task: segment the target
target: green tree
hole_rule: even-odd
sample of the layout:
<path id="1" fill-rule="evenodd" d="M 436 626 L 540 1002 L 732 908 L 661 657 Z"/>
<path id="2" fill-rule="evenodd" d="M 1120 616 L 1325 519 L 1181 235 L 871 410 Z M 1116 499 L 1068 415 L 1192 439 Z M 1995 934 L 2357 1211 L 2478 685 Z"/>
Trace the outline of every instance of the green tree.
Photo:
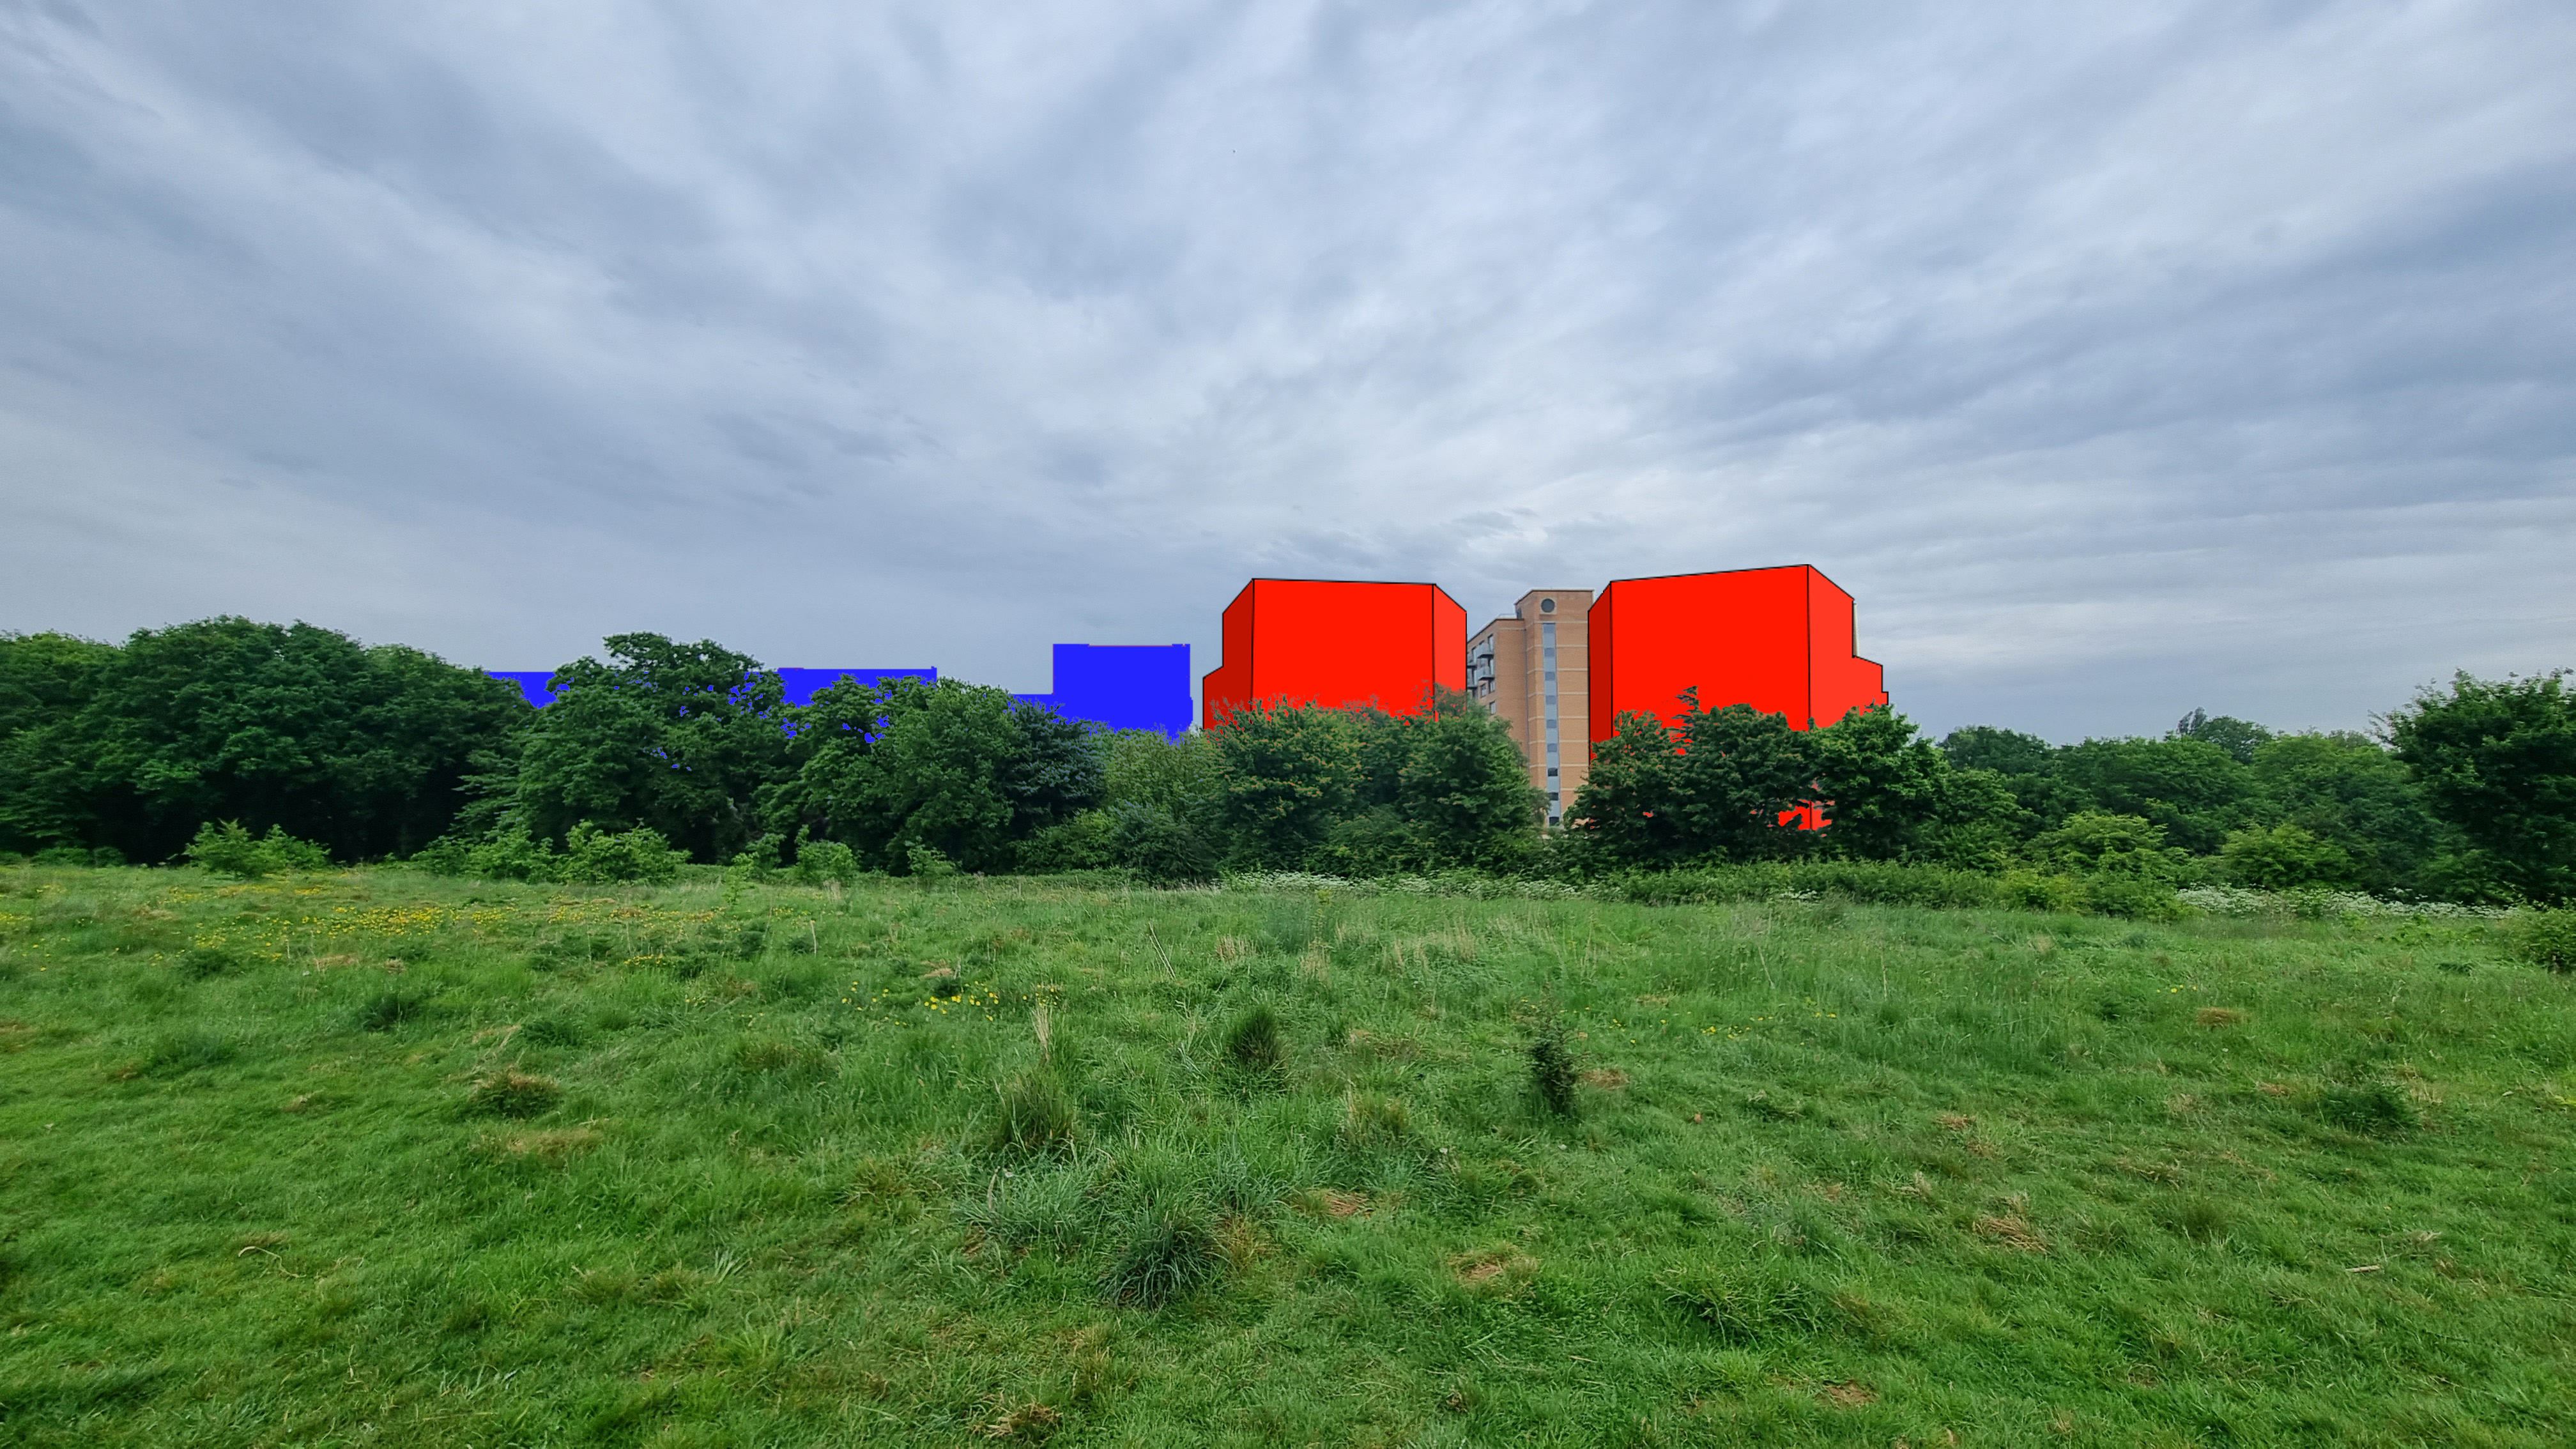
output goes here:
<path id="1" fill-rule="evenodd" d="M 2073 874 L 2131 878 L 2168 886 L 2197 880 L 2200 871 L 2188 853 L 2167 843 L 2164 827 L 2138 816 L 2084 810 L 2033 841 L 2032 856 L 2044 865 Z"/>
<path id="2" fill-rule="evenodd" d="M 2009 820 L 2018 833 L 2017 844 L 2088 806 L 2088 798 L 2060 777 L 2056 763 L 2060 748 L 2037 736 L 1992 726 L 1969 726 L 1953 731 L 1940 742 L 1942 751 L 1956 771 L 1989 771 L 2011 797 L 2017 813 L 1989 818 Z"/>
<path id="3" fill-rule="evenodd" d="M 2220 854 L 2226 877 L 2240 885 L 2271 891 L 2314 887 L 2349 888 L 2359 885 L 2359 872 L 2351 856 L 2337 844 L 2295 823 L 2283 822 L 2267 828 L 2252 828 L 2230 834 Z"/>
<path id="4" fill-rule="evenodd" d="M 908 874 L 920 846 L 968 871 L 998 871 L 1013 865 L 1018 844 L 1098 803 L 1105 780 L 1099 745 L 1082 728 L 1045 707 L 1018 705 L 1006 691 L 954 681 L 895 678 L 872 687 L 848 680 L 817 692 L 812 704 L 792 712 L 799 763 L 793 774 L 765 796 L 770 820 L 784 834 L 802 826 L 812 838 L 839 839 L 872 865 Z"/>
<path id="5" fill-rule="evenodd" d="M 2475 854 L 2470 866 L 2533 901 L 2562 902 L 2576 897 L 2576 697 L 2567 693 L 2563 672 L 2489 682 L 2461 672 L 2447 689 L 2427 689 L 2388 718 L 2386 730 L 2397 755 L 2413 772 L 2433 813 L 2459 834 Z"/>
<path id="6" fill-rule="evenodd" d="M 2276 737 L 2272 731 L 2259 724 L 2227 716 L 2209 716 L 2205 710 L 2196 709 L 2183 717 L 2167 738 L 2196 740 L 2215 745 L 2240 763 L 2251 764 L 2259 747 Z"/>
<path id="7" fill-rule="evenodd" d="M 2055 752 L 2056 772 L 2088 810 L 2139 817 L 2156 823 L 2176 846 L 2198 856 L 2215 853 L 2229 833 L 2251 822 L 2258 809 L 2252 771 L 2221 746 L 2194 738 L 2154 740 L 2132 739 L 2091 739 Z"/>
<path id="8" fill-rule="evenodd" d="M 2423 888 L 2425 870 L 2441 848 L 2446 832 L 2427 807 L 2421 789 L 2405 764 L 2378 741 L 2353 731 L 2279 735 L 2256 747 L 2251 767 L 2266 819 L 2294 825 L 2334 847 L 2349 860 L 2348 882 L 2374 892 Z"/>
<path id="9" fill-rule="evenodd" d="M 1212 731 L 1221 787 L 1219 814 L 1232 863 L 1273 868 L 1302 868 L 1324 846 L 1337 823 L 1357 813 L 1361 802 L 1363 721 L 1351 712 L 1308 706 L 1257 704 L 1235 710 Z"/>
<path id="10" fill-rule="evenodd" d="M 1813 798 L 1825 802 L 1829 824 L 1815 842 L 1820 853 L 1841 858 L 1900 860 L 1926 857 L 1946 807 L 1955 808 L 1961 801 L 1948 757 L 1901 715 L 1884 705 L 1852 710 L 1833 724 L 1807 732 L 1802 743 L 1812 777 Z"/>
<path id="11" fill-rule="evenodd" d="M 564 841 L 576 824 L 589 823 L 612 835 L 647 826 L 703 863 L 726 860 L 762 832 L 758 792 L 784 777 L 789 765 L 782 682 L 755 660 L 706 640 L 686 645 L 653 633 L 627 633 L 604 639 L 608 660 L 580 659 L 561 667 L 550 680 L 554 698 L 528 729 L 507 791 L 514 811 L 539 840 Z"/>
<path id="12" fill-rule="evenodd" d="M 447 829 L 465 798 L 463 785 L 478 755 L 503 743 L 531 712 L 510 685 L 402 645 L 363 646 L 334 630 L 220 618 L 135 633 L 118 649 L 12 640 L 17 718 L 36 720 L 0 744 L 0 827 L 18 838 L 112 847 L 137 860 L 174 857 L 209 821 L 238 821 L 255 833 L 274 828 L 324 845 L 339 859 L 409 853 Z M 31 674 L 55 692 L 26 687 Z"/>
<path id="13" fill-rule="evenodd" d="M 1814 771 L 1802 740 L 1782 715 L 1761 713 L 1744 704 L 1703 709 L 1694 690 L 1685 692 L 1682 728 L 1674 732 L 1651 714 L 1620 715 L 1613 738 L 1595 745 L 1592 769 L 1570 815 L 1595 848 L 1612 861 L 1643 865 L 1668 865 L 1703 859 L 1744 860 L 1784 858 L 1808 849 L 1812 834 L 1781 818 L 1816 797 Z"/>

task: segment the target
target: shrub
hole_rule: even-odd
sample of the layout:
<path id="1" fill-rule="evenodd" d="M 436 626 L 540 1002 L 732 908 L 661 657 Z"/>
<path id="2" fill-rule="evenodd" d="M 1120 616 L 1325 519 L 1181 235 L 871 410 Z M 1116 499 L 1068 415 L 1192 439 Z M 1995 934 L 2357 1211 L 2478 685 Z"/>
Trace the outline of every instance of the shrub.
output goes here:
<path id="1" fill-rule="evenodd" d="M 466 849 L 464 873 L 481 879 L 550 882 L 561 878 L 562 860 L 546 842 L 535 839 L 522 827 L 497 832 Z"/>
<path id="2" fill-rule="evenodd" d="M 1079 1127 L 1079 1110 L 1060 1080 L 1051 1072 L 1042 1069 L 1023 1074 L 1001 1090 L 988 1140 L 995 1149 L 1033 1155 L 1062 1151 L 1072 1146 Z"/>
<path id="3" fill-rule="evenodd" d="M 516 1118 L 526 1118 L 542 1114 L 555 1106 L 562 1094 L 561 1086 L 551 1078 L 530 1074 L 512 1068 L 477 1080 L 469 1090 L 468 1104 L 471 1109 L 484 1114 Z"/>
<path id="4" fill-rule="evenodd" d="M 1222 1278 L 1225 1262 L 1217 1237 L 1201 1212 L 1189 1207 L 1166 1207 L 1142 1212 L 1131 1227 L 1118 1260 L 1103 1277 L 1103 1295 L 1111 1302 L 1154 1309 L 1207 1287 Z"/>
<path id="5" fill-rule="evenodd" d="M 1558 1116 L 1572 1116 L 1575 1110 L 1576 1062 L 1561 1027 L 1551 1027 L 1534 1041 L 1529 1049 L 1529 1063 L 1533 1089 L 1544 1108 Z"/>
<path id="6" fill-rule="evenodd" d="M 2515 925 L 2510 938 L 2510 947 L 2516 958 L 2561 974 L 2576 971 L 2576 909 L 2528 910 Z"/>
<path id="7" fill-rule="evenodd" d="M 934 846 L 918 841 L 905 845 L 905 858 L 908 874 L 917 879 L 932 881 L 952 878 L 960 874 L 959 867 L 943 852 Z"/>
<path id="8" fill-rule="evenodd" d="M 1285 1069 L 1287 1046 L 1276 1012 L 1266 1003 L 1253 1007 L 1238 1018 L 1224 1034 L 1222 1046 L 1226 1060 L 1232 1067 L 1249 1074 L 1276 1075 Z"/>
<path id="9" fill-rule="evenodd" d="M 199 867 L 244 879 L 328 868 L 328 852 L 321 846 L 289 836 L 280 826 L 272 825 L 265 837 L 254 837 L 238 820 L 218 823 L 206 822 L 182 854 Z"/>
<path id="10" fill-rule="evenodd" d="M 637 883 L 664 884 L 678 878 L 679 868 L 687 859 L 686 853 L 670 847 L 668 840 L 657 830 L 642 825 L 613 835 L 587 822 L 571 827 L 558 879 L 581 884 Z"/>
<path id="11" fill-rule="evenodd" d="M 794 869 L 794 878 L 798 883 L 812 886 L 834 881 L 846 884 L 856 881 L 863 873 L 855 852 L 848 846 L 838 841 L 814 840 L 803 844 L 799 849 Z"/>
<path id="12" fill-rule="evenodd" d="M 2349 888 L 2358 882 L 2359 871 L 2347 850 L 2294 823 L 2283 823 L 2267 829 L 2248 829 L 2229 834 L 2222 849 L 2222 867 L 2232 883 L 2257 889 L 2280 891 L 2306 887 Z"/>

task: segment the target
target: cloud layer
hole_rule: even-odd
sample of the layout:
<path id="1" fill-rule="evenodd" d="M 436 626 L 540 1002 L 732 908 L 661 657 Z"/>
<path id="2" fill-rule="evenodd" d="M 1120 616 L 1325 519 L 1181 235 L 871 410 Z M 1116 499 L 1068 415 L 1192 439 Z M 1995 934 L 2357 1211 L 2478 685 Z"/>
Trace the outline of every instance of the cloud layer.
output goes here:
<path id="1" fill-rule="evenodd" d="M 2057 735 L 2157 730 L 2195 704 L 2289 726 L 2354 726 L 2432 677 L 2576 663 L 2576 23 L 2556 0 L 2076 8 L 2059 5 L 1065 4 L 1009 15 L 952 6 L 77 4 L 0 5 L 0 626 L 105 634 L 216 612 L 305 617 L 492 667 L 549 667 L 622 628 L 714 637 L 778 663 L 908 665 L 1042 689 L 1050 641 L 1189 642 L 1212 668 L 1218 609 L 1252 573 L 1437 579 L 1480 620 L 1526 589 L 1684 570 L 1812 561 L 1851 591 L 1899 705 L 1930 726 L 2002 722 Z"/>

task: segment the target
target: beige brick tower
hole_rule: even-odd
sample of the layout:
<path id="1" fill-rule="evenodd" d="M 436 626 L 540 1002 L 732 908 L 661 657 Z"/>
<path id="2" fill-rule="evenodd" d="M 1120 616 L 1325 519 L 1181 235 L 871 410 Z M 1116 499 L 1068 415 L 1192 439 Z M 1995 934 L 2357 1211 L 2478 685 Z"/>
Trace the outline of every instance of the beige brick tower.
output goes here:
<path id="1" fill-rule="evenodd" d="M 1586 619 L 1594 593 L 1579 589 L 1541 589 L 1522 596 L 1511 616 L 1497 619 L 1471 636 L 1467 649 L 1467 688 L 1478 700 L 1507 721 L 1528 765 L 1531 783 L 1545 795 L 1548 822 L 1559 824 L 1588 773 L 1589 655 Z"/>

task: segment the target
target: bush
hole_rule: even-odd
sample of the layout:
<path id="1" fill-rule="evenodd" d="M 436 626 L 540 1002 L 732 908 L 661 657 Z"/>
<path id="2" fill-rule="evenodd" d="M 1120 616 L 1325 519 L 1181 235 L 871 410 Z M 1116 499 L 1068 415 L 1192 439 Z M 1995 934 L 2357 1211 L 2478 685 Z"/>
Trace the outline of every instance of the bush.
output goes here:
<path id="1" fill-rule="evenodd" d="M 952 878 L 960 874 L 959 867 L 943 852 L 934 846 L 916 841 L 906 845 L 904 855 L 909 876 L 926 881 L 933 881 Z"/>
<path id="2" fill-rule="evenodd" d="M 289 836 L 280 826 L 272 825 L 265 837 L 254 837 L 238 820 L 220 823 L 206 822 L 182 854 L 199 867 L 247 880 L 275 874 L 326 869 L 330 863 L 327 851 L 321 846 Z"/>
<path id="3" fill-rule="evenodd" d="M 864 874 L 855 852 L 846 844 L 829 840 L 808 841 L 799 848 L 794 868 L 794 879 L 800 884 L 818 886 L 828 881 L 850 884 Z"/>
<path id="4" fill-rule="evenodd" d="M 561 878 L 562 860 L 547 843 L 533 838 L 523 827 L 499 831 L 466 849 L 463 873 L 486 880 L 515 880 L 550 883 Z"/>
<path id="5" fill-rule="evenodd" d="M 687 853 L 671 848 L 667 839 L 654 828 L 641 826 L 616 834 L 607 834 L 586 821 L 573 827 L 567 840 L 558 878 L 570 883 L 587 884 L 639 883 L 664 885 L 676 879 Z"/>
<path id="6" fill-rule="evenodd" d="M 1119 1258 L 1103 1278 L 1103 1295 L 1112 1302 L 1154 1309 L 1215 1283 L 1224 1275 L 1225 1260 L 1214 1232 L 1200 1211 L 1184 1206 L 1145 1210 L 1132 1225 Z"/>
<path id="7" fill-rule="evenodd" d="M 2310 887 L 2349 888 L 2358 882 L 2358 869 L 2344 848 L 2294 823 L 2283 823 L 2267 829 L 2247 829 L 2229 835 L 2221 853 L 2223 870 L 2232 883 L 2257 889 L 2279 891 Z"/>
<path id="8" fill-rule="evenodd" d="M 2510 947 L 2516 958 L 2561 974 L 2576 971 L 2576 909 L 2532 910 L 2523 913 L 2511 932 Z"/>

